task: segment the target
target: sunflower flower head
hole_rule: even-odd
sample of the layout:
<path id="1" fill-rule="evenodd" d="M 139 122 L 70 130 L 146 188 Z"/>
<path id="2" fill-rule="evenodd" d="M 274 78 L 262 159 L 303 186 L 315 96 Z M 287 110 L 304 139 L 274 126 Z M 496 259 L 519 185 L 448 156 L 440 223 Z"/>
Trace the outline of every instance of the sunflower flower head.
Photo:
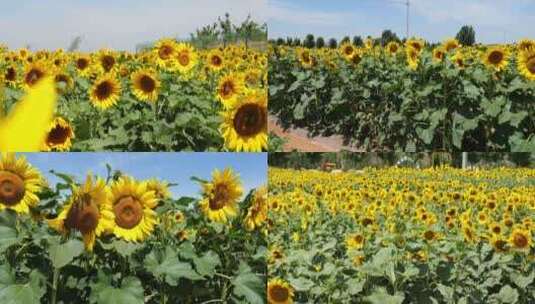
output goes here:
<path id="1" fill-rule="evenodd" d="M 237 175 L 229 168 L 224 169 L 226 170 L 220 171 L 216 169 L 212 174 L 212 180 L 202 185 L 202 190 L 203 198 L 200 203 L 200 208 L 207 218 L 212 221 L 224 223 L 237 215 L 238 209 L 237 205 L 239 199 L 243 193 L 241 182 L 238 175 Z"/>

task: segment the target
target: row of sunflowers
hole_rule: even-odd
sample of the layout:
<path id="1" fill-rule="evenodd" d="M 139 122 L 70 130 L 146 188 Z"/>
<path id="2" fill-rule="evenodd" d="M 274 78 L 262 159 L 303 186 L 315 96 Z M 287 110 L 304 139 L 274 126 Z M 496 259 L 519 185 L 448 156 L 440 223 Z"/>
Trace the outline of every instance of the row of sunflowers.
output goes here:
<path id="1" fill-rule="evenodd" d="M 529 303 L 535 299 L 535 170 L 506 168 L 467 170 L 444 167 L 421 169 L 392 167 L 381 169 L 368 168 L 360 171 L 332 172 L 270 168 L 269 177 L 268 298 L 273 303 Z"/>
<path id="2" fill-rule="evenodd" d="M 365 40 L 364 46 L 356 46 L 348 42 L 340 45 L 337 49 L 325 48 L 311 49 L 302 47 L 272 46 L 269 57 L 270 112 L 277 116 L 284 127 L 306 127 L 311 134 L 341 135 L 353 146 L 366 150 L 433 151 L 440 150 L 450 151 L 535 151 L 534 126 L 535 106 L 533 102 L 535 95 L 535 40 L 525 39 L 514 44 L 462 46 L 456 39 L 448 39 L 439 44 L 433 45 L 420 38 L 412 38 L 402 43 L 393 41 L 384 46 L 374 45 L 374 39 Z"/>
<path id="3" fill-rule="evenodd" d="M 267 54 L 261 50 L 238 45 L 230 45 L 207 50 L 195 48 L 189 44 L 171 39 L 161 39 L 150 49 L 135 53 L 105 49 L 91 53 L 67 52 L 61 49 L 54 51 L 31 51 L 27 49 L 10 50 L 0 46 L 0 119 L 14 112 L 25 94 L 35 89 L 42 79 L 52 79 L 56 88 L 58 102 L 54 112 L 54 118 L 45 125 L 46 137 L 39 150 L 46 151 L 81 151 L 106 150 L 129 151 L 237 151 L 260 152 L 267 149 Z M 31 113 L 26 109 L 26 120 L 32 120 Z"/>
<path id="4" fill-rule="evenodd" d="M 53 172 L 61 181 L 51 187 L 41 172 L 20 155 L 2 154 L 0 162 L 0 303 L 67 303 L 71 299 L 77 299 L 82 303 L 199 303 L 207 301 L 232 301 L 240 303 L 265 303 L 265 244 L 267 209 L 267 187 L 261 187 L 245 194 L 240 176 L 231 169 L 213 170 L 212 180 L 192 179 L 200 183 L 202 197 L 198 199 L 188 197 L 174 198 L 169 188 L 174 185 L 159 179 L 138 180 L 110 168 L 106 177 L 94 176 L 90 172 L 82 183 L 68 174 Z"/>

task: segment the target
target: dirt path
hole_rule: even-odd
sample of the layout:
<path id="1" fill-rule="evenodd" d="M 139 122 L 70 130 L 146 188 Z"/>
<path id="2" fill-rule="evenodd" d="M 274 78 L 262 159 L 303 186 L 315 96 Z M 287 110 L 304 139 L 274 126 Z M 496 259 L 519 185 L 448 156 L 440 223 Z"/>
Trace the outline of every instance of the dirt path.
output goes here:
<path id="1" fill-rule="evenodd" d="M 337 152 L 341 150 L 353 151 L 354 152 L 360 152 L 357 148 L 344 145 L 342 136 L 334 136 L 326 137 L 320 136 L 309 138 L 306 130 L 301 128 L 284 130 L 277 122 L 277 117 L 269 115 L 268 124 L 269 131 L 274 133 L 278 136 L 285 139 L 286 142 L 283 148 L 284 153 L 295 150 L 302 152 Z"/>

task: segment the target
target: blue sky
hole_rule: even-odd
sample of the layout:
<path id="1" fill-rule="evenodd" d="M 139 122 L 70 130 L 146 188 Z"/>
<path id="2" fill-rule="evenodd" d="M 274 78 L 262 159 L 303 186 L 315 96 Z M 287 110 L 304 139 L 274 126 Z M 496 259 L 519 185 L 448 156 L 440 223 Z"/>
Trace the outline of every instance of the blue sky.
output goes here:
<path id="1" fill-rule="evenodd" d="M 188 196 L 199 197 L 200 189 L 198 183 L 190 180 L 191 175 L 207 180 L 211 178 L 211 174 L 214 169 L 223 169 L 229 166 L 240 175 L 246 193 L 252 189 L 267 183 L 267 157 L 265 153 L 20 153 L 25 155 L 28 161 L 45 175 L 51 186 L 60 180 L 55 175 L 48 173 L 52 169 L 58 172 L 73 175 L 80 181 L 84 180 L 88 171 L 105 178 L 106 174 L 106 163 L 110 164 L 113 168 L 139 179 L 146 179 L 154 177 L 166 180 L 170 182 L 180 184 L 171 189 L 175 197 Z"/>
<path id="2" fill-rule="evenodd" d="M 267 0 L 0 0 L 0 43 L 6 43 L 12 48 L 18 48 L 30 45 L 33 49 L 48 48 L 46 49 L 67 48 L 72 40 L 79 35 L 83 37 L 81 49 L 89 51 L 107 47 L 117 49 L 134 50 L 136 44 L 156 40 L 163 37 L 189 37 L 189 33 L 200 27 L 213 23 L 219 17 L 229 12 L 233 20 L 240 22 L 250 14 L 257 20 L 265 21 Z"/>
<path id="3" fill-rule="evenodd" d="M 304 37 L 308 32 L 326 37 L 333 37 L 340 38 L 346 35 L 379 36 L 384 29 L 390 29 L 397 33 L 399 37 L 404 37 L 406 32 L 406 6 L 402 4 L 403 0 L 269 0 L 269 13 L 268 21 L 270 38 L 274 38 L 290 36 Z M 461 25 L 468 24 L 474 26 L 477 41 L 485 43 L 498 43 L 515 41 L 521 38 L 535 38 L 535 0 L 410 0 L 410 35 L 421 37 L 433 41 L 440 41 L 447 37 L 454 37 Z"/>

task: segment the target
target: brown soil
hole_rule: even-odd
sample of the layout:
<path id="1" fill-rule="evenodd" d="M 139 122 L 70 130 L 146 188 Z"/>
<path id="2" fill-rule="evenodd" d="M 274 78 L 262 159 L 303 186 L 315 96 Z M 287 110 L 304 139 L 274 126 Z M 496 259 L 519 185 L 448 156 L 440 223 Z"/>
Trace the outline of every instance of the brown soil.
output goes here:
<path id="1" fill-rule="evenodd" d="M 284 152 L 289 152 L 295 150 L 302 152 L 337 152 L 343 150 L 355 152 L 360 152 L 359 148 L 344 145 L 342 136 L 333 136 L 325 137 L 321 136 L 313 137 L 309 137 L 306 130 L 301 128 L 292 128 L 285 130 L 279 125 L 276 117 L 269 115 L 268 125 L 269 131 L 272 132 L 278 136 L 285 139 L 285 143 L 283 149 Z"/>

